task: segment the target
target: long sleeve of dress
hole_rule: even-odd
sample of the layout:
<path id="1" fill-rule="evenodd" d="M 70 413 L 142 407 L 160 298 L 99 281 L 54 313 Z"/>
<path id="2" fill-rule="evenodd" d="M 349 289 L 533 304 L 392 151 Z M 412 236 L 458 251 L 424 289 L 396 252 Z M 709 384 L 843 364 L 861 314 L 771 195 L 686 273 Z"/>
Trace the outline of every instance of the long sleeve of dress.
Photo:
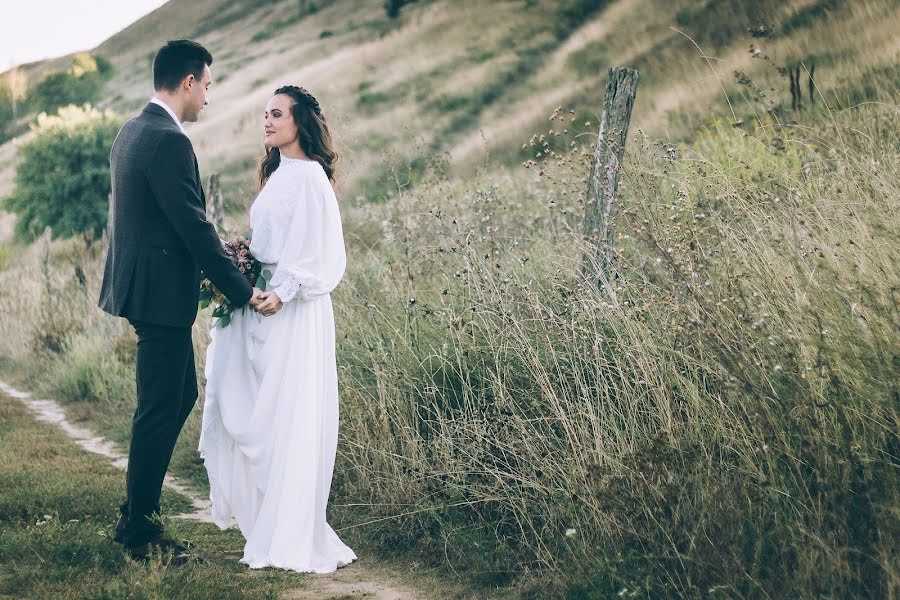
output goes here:
<path id="1" fill-rule="evenodd" d="M 293 300 L 308 300 L 331 292 L 342 279 L 346 265 L 346 255 L 339 207 L 332 187 L 323 171 L 314 176 L 307 178 L 302 187 L 305 191 L 292 215 L 287 237 L 279 258 L 277 267 L 269 284 L 269 289 L 274 290 L 284 304 Z"/>

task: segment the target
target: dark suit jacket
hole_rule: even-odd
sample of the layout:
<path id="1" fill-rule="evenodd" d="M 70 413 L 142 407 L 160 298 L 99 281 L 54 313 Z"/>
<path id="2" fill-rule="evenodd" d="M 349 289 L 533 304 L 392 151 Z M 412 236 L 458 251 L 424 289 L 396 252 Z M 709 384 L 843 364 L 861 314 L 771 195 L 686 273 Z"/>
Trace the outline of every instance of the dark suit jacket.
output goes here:
<path id="1" fill-rule="evenodd" d="M 110 153 L 112 191 L 107 229 L 109 242 L 99 302 L 100 308 L 115 316 L 167 326 L 191 326 L 196 317 L 201 269 L 235 306 L 245 305 L 252 295 L 252 288 L 224 251 L 214 227 L 206 220 L 205 200 L 196 159 L 190 142 L 164 108 L 150 102 L 140 114 L 128 120 L 118 133 Z"/>

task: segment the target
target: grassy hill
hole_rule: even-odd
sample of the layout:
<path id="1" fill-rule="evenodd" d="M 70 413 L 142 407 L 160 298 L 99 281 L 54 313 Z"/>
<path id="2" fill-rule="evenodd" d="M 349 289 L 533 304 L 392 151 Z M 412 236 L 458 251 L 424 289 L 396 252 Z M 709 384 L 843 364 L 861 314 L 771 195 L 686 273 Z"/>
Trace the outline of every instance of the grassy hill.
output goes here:
<path id="1" fill-rule="evenodd" d="M 272 90 L 286 81 L 304 85 L 320 96 L 345 156 L 339 194 L 349 267 L 334 295 L 342 432 L 330 500 L 332 524 L 388 556 L 401 555 L 487 589 L 501 587 L 526 598 L 891 598 L 900 596 L 898 437 L 900 238 L 900 115 L 897 105 L 900 8 L 895 0 L 616 1 L 412 2 L 392 21 L 380 3 L 349 0 L 259 2 L 174 0 L 95 49 L 114 69 L 102 103 L 126 113 L 138 110 L 150 95 L 150 57 L 166 39 L 187 35 L 204 41 L 216 55 L 211 105 L 189 130 L 206 173 L 222 172 L 234 221 L 244 221 L 260 139 L 261 109 Z M 102 273 L 101 243 L 43 238 L 38 243 L 0 242 L 0 305 L 0 375 L 63 401 L 68 415 L 125 444 L 134 403 L 134 338 L 129 326 L 95 307 Z M 581 235 L 585 176 L 609 64 L 635 66 L 642 74 L 613 227 L 615 276 L 601 288 L 582 271 L 582 256 L 595 253 Z M 193 412 L 171 462 L 173 471 L 203 489 L 205 474 L 196 452 L 201 417 Z M 785 69 L 802 61 L 816 73 L 815 108 L 804 85 L 804 111 L 792 111 Z M 211 317 L 199 314 L 193 335 L 201 374 Z M 396 165 L 400 184 L 425 172 L 413 189 L 385 200 Z M 14 142 L 0 147 L 0 163 L 8 183 L 17 148 Z"/>
<path id="2" fill-rule="evenodd" d="M 900 27 L 900 6 L 890 0 L 838 0 L 736 1 L 728 3 L 678 0 L 631 0 L 421 1 L 404 6 L 396 19 L 388 18 L 382 3 L 360 0 L 288 0 L 261 2 L 246 0 L 173 0 L 101 44 L 94 52 L 112 62 L 115 70 L 100 104 L 128 114 L 138 110 L 152 93 L 150 67 L 154 50 L 168 39 L 188 36 L 208 45 L 215 57 L 211 103 L 198 123 L 188 126 L 204 172 L 222 171 L 229 203 L 243 205 L 253 193 L 252 172 L 261 150 L 261 112 L 273 89 L 288 82 L 305 86 L 319 96 L 344 155 L 341 194 L 380 199 L 390 187 L 390 166 L 410 167 L 414 179 L 428 156 L 446 153 L 452 172 L 469 174 L 489 156 L 509 165 L 522 161 L 521 144 L 547 128 L 547 118 L 557 106 L 575 107 L 587 122 L 600 105 L 608 65 L 634 66 L 642 72 L 633 125 L 650 136 L 684 138 L 713 111 L 747 117 L 746 88 L 735 83 L 734 71 L 742 71 L 778 105 L 787 94 L 788 82 L 772 67 L 814 60 L 819 91 L 830 101 L 874 76 L 888 81 L 887 89 L 897 90 L 900 44 L 893 33 Z M 9 192 L 14 164 L 14 142 L 0 147 L 0 196 Z M 68 64 L 63 58 L 25 66 L 31 82 Z M 764 25 L 772 29 L 770 37 L 754 40 L 746 30 Z M 748 51 L 754 43 L 759 55 Z"/>

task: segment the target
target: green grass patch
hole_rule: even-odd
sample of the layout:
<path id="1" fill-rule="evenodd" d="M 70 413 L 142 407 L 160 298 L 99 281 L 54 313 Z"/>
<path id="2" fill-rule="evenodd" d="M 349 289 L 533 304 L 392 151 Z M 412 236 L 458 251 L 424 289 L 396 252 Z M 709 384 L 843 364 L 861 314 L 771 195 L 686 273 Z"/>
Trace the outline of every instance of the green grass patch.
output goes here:
<path id="1" fill-rule="evenodd" d="M 101 458 L 83 451 L 52 426 L 38 422 L 19 401 L 0 395 L 0 574 L 0 596 L 5 598 L 104 599 L 144 599 L 181 598 L 220 600 L 274 599 L 281 590 L 304 586 L 304 576 L 275 571 L 251 572 L 238 563 L 244 542 L 237 531 L 220 532 L 213 525 L 168 521 L 170 534 L 192 540 L 205 563 L 169 569 L 157 560 L 147 565 L 132 562 L 109 536 L 124 489 L 124 475 Z M 170 514 L 188 510 L 190 504 L 180 496 L 164 490 L 162 501 L 163 512 Z"/>
<path id="2" fill-rule="evenodd" d="M 309 16 L 319 11 L 319 4 L 305 0 L 298 0 L 295 12 L 286 18 L 269 22 L 266 26 L 251 37 L 251 42 L 258 42 L 270 39 L 283 30 L 299 22 Z"/>
<path id="3" fill-rule="evenodd" d="M 0 271 L 4 270 L 13 257 L 13 244 L 10 242 L 4 242 L 0 244 Z"/>
<path id="4" fill-rule="evenodd" d="M 389 103 L 394 99 L 388 92 L 363 92 L 357 97 L 356 105 L 359 110 L 365 114 L 372 115 L 383 109 Z"/>
<path id="5" fill-rule="evenodd" d="M 780 26 L 778 33 L 782 35 L 789 35 L 797 30 L 809 27 L 817 22 L 824 19 L 847 3 L 843 0 L 820 0 L 810 5 L 804 7 L 791 14 Z"/>
<path id="6" fill-rule="evenodd" d="M 825 93 L 827 99 L 830 103 L 834 100 L 839 108 L 846 108 L 866 102 L 896 102 L 900 93 L 900 62 L 870 66 L 860 76 L 853 78 L 844 78 L 835 89 Z"/>
<path id="7" fill-rule="evenodd" d="M 468 50 L 470 59 L 476 63 L 482 63 L 492 59 L 497 55 L 497 51 L 494 49 L 479 47 L 470 47 Z"/>
<path id="8" fill-rule="evenodd" d="M 389 161 L 383 164 L 378 168 L 371 170 L 356 186 L 357 193 L 366 197 L 369 201 L 378 203 L 385 202 L 389 198 L 395 196 L 399 191 L 397 181 L 405 189 L 414 186 L 422 180 L 427 170 L 429 162 L 425 157 L 417 156 L 407 160 Z"/>
<path id="9" fill-rule="evenodd" d="M 606 71 L 609 65 L 606 45 L 600 41 L 595 41 L 572 53 L 567 59 L 567 65 L 580 75 L 585 76 L 595 76 Z"/>

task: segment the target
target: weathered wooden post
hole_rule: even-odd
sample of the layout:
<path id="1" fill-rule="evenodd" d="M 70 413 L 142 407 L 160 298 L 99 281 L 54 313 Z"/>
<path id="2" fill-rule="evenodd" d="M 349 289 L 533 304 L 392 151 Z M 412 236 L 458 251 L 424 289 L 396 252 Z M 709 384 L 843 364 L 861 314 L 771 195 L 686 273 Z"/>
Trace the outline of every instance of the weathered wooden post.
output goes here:
<path id="1" fill-rule="evenodd" d="M 224 220 L 225 216 L 223 195 L 221 189 L 218 173 L 213 173 L 209 176 L 207 188 L 207 207 L 208 219 L 216 228 L 221 233 L 224 229 Z"/>
<path id="2" fill-rule="evenodd" d="M 593 278 L 600 287 L 610 278 L 613 265 L 613 233 L 611 221 L 616 208 L 616 195 L 619 178 L 619 169 L 623 158 L 627 134 L 639 79 L 638 71 L 629 68 L 614 67 L 608 69 L 608 80 L 598 139 L 593 156 L 591 171 L 588 187 L 583 232 L 590 244 L 590 249 L 583 259 L 582 273 L 586 276 Z"/>
<path id="3" fill-rule="evenodd" d="M 814 62 L 810 64 L 809 71 L 809 83 L 808 81 L 810 104 L 814 109 L 815 103 L 815 95 L 814 93 L 815 89 L 814 76 L 815 66 Z"/>
<path id="4" fill-rule="evenodd" d="M 795 112 L 799 112 L 803 110 L 802 101 L 801 70 L 801 67 L 798 63 L 798 65 L 789 69 L 791 81 L 792 105 L 792 110 Z"/>

